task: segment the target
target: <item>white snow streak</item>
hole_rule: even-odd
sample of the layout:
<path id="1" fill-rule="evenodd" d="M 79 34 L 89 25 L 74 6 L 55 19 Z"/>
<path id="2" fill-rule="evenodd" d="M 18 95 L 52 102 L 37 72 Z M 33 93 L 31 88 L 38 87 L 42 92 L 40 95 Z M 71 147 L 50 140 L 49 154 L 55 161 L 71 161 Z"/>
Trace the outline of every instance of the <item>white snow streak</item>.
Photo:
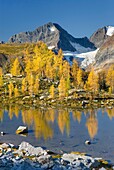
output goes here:
<path id="1" fill-rule="evenodd" d="M 48 49 L 51 50 L 55 48 L 55 46 L 48 46 Z"/>
<path id="2" fill-rule="evenodd" d="M 114 27 L 110 26 L 107 26 L 107 33 L 105 33 L 109 36 L 112 36 L 114 33 Z"/>

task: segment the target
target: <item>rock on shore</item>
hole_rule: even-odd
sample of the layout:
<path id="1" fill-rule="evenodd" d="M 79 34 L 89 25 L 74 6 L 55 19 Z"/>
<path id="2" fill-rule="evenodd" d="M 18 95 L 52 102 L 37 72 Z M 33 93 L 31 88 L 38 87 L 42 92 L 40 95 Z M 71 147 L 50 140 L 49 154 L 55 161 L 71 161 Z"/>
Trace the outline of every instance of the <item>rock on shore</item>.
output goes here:
<path id="1" fill-rule="evenodd" d="M 56 153 L 51 152 L 47 151 L 40 147 L 35 147 L 30 144 L 26 142 L 23 142 L 17 147 L 12 144 L 7 144 L 5 143 L 0 145 L 0 170 L 41 170 L 45 169 L 60 170 L 65 170 L 70 169 L 68 170 L 76 169 L 81 170 L 81 169 L 85 170 L 94 169 L 100 169 L 104 168 L 104 170 L 108 167 L 112 168 L 106 161 L 102 162 L 104 161 L 100 158 L 92 158 L 92 157 L 81 154 L 75 153 L 76 152 L 69 153 L 65 153 L 61 155 L 59 155 Z"/>

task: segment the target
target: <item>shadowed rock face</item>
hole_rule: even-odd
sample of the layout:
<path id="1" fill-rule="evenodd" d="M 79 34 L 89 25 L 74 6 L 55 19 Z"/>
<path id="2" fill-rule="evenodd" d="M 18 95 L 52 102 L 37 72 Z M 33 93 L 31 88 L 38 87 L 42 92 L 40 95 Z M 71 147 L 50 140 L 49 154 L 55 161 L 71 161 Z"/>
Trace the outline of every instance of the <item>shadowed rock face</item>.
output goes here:
<path id="1" fill-rule="evenodd" d="M 99 66 L 102 70 L 102 68 L 107 68 L 112 64 L 114 64 L 114 35 L 110 37 L 108 37 L 108 39 L 106 41 L 101 47 L 98 51 L 95 58 L 95 63 L 94 65 L 97 69 Z"/>
<path id="2" fill-rule="evenodd" d="M 0 54 L 0 67 L 3 67 L 5 64 L 7 60 L 7 58 L 4 54 Z"/>
<path id="3" fill-rule="evenodd" d="M 107 27 L 104 27 L 99 29 L 95 32 L 94 32 L 90 38 L 90 40 L 95 46 L 97 48 L 101 47 L 102 44 L 103 46 L 104 41 L 105 43 L 108 37 L 110 37 L 106 34 L 107 32 Z"/>
<path id="4" fill-rule="evenodd" d="M 37 28 L 37 29 L 31 32 L 30 31 L 26 32 L 24 32 L 17 34 L 13 35 L 9 40 L 10 43 L 20 43 L 31 42 L 35 42 L 42 41 L 47 44 L 48 47 L 55 47 L 57 50 L 61 48 L 64 51 L 77 51 L 76 47 L 73 46 L 72 43 L 77 44 L 78 44 L 83 47 L 93 49 L 91 50 L 95 49 L 95 47 L 93 43 L 91 43 L 87 37 L 81 38 L 75 38 L 72 36 L 60 26 L 57 24 L 49 22 L 49 23 L 46 24 Z"/>

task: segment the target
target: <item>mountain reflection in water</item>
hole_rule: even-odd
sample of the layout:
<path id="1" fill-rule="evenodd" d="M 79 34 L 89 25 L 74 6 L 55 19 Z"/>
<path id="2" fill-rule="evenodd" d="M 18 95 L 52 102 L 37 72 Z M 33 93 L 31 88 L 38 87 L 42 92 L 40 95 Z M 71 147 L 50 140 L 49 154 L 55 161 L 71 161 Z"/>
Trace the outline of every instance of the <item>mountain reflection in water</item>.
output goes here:
<path id="1" fill-rule="evenodd" d="M 18 105 L 12 106 L 14 105 L 11 105 L 4 108 L 0 108 L 0 121 L 3 122 L 4 120 L 4 113 L 7 113 L 11 121 L 14 117 L 17 119 L 21 116 L 23 124 L 28 126 L 28 129 L 31 129 L 31 126 L 34 131 L 34 134 L 37 139 L 44 138 L 45 140 L 53 138 L 54 132 L 55 134 L 53 126 L 56 123 L 58 127 L 61 134 L 66 133 L 68 137 L 70 134 L 70 127 L 72 126 L 71 119 L 73 119 L 75 123 L 76 123 L 80 124 L 81 122 L 82 115 L 85 117 L 86 121 L 85 125 L 88 130 L 89 135 L 92 140 L 97 134 L 98 130 L 98 120 L 97 116 L 98 112 L 98 109 L 94 110 L 95 109 L 91 109 L 83 111 L 82 111 L 71 109 L 61 109 L 59 108 L 55 109 L 49 108 L 37 109 L 33 108 L 19 107 Z M 110 120 L 111 119 L 114 117 L 114 108 L 110 109 L 102 109 L 102 115 L 106 112 Z"/>

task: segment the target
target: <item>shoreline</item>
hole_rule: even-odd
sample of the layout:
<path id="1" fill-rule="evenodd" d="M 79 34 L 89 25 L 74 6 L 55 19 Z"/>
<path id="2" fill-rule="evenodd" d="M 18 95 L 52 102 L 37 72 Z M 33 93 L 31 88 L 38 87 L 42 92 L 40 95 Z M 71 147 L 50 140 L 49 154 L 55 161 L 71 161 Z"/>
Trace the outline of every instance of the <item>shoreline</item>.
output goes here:
<path id="1" fill-rule="evenodd" d="M 2 97 L 1 96 L 0 101 L 2 105 L 17 104 L 25 106 L 29 105 L 31 108 L 31 106 L 38 107 L 67 107 L 80 109 L 99 108 L 106 107 L 113 108 L 114 106 L 114 97 L 100 98 L 95 98 L 91 100 L 84 97 L 80 98 L 76 98 L 71 96 L 67 97 L 62 100 L 60 100 L 57 98 L 54 99 L 48 98 L 41 96 L 40 98 L 33 96 L 32 97 L 28 95 L 27 96 L 19 97 L 15 98 L 15 97 L 10 98 L 6 97 L 7 98 Z"/>
<path id="2" fill-rule="evenodd" d="M 68 153 L 60 153 L 62 154 L 55 153 L 49 150 L 44 150 L 43 148 L 39 147 L 35 147 L 28 143 L 23 141 L 19 146 L 15 146 L 12 144 L 5 144 L 7 143 L 0 144 L 0 165 L 2 168 L 2 170 L 5 170 L 5 168 L 12 170 L 16 169 L 16 170 L 20 169 L 29 170 L 36 170 L 51 169 L 55 170 L 58 169 L 62 170 L 73 169 L 83 169 L 87 170 L 92 169 L 98 169 L 102 168 L 107 169 L 114 169 L 114 166 L 101 158 L 94 158 L 85 154 L 85 153 L 74 152 Z"/>

